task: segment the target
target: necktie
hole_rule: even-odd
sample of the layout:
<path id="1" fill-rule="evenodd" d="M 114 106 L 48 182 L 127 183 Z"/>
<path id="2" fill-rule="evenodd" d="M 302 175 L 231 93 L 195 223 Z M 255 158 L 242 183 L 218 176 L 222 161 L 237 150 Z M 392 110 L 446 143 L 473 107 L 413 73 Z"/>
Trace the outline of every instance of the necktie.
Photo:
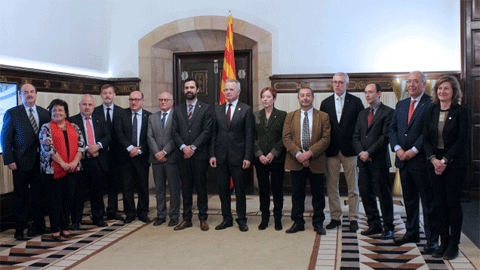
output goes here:
<path id="1" fill-rule="evenodd" d="M 227 117 L 227 123 L 228 127 L 230 127 L 231 119 L 231 108 L 232 104 L 230 103 L 227 105 L 229 106 L 227 112 L 226 119 Z"/>
<path id="2" fill-rule="evenodd" d="M 305 115 L 303 123 L 302 134 L 302 146 L 305 151 L 307 151 L 310 145 L 310 135 L 309 124 L 308 113 L 306 112 L 304 112 Z"/>
<path id="3" fill-rule="evenodd" d="M 34 116 L 33 114 L 33 110 L 31 107 L 29 110 L 29 119 L 31 123 L 34 130 L 35 134 L 38 134 L 39 130 L 39 128 L 36 121 Z"/>
<path id="4" fill-rule="evenodd" d="M 132 123 L 132 142 L 133 146 L 137 146 L 137 113 L 134 113 L 134 115 Z"/>
<path id="5" fill-rule="evenodd" d="M 415 104 L 416 100 L 412 99 L 412 101 L 409 109 L 408 118 L 408 123 L 409 125 L 410 121 L 415 109 Z"/>
<path id="6" fill-rule="evenodd" d="M 108 125 L 111 125 L 112 123 L 110 113 L 111 108 L 107 108 L 106 111 L 107 109 L 106 121 Z"/>
<path id="7" fill-rule="evenodd" d="M 337 109 L 336 107 L 337 113 L 337 119 L 340 124 L 340 122 L 341 118 L 343 109 L 343 102 L 342 104 L 343 98 L 341 97 L 337 97 Z"/>
<path id="8" fill-rule="evenodd" d="M 193 105 L 191 104 L 189 104 L 188 115 L 188 120 L 191 121 L 193 114 Z"/>
<path id="9" fill-rule="evenodd" d="M 92 127 L 90 121 L 90 117 L 86 117 L 85 120 L 86 118 L 87 134 L 87 143 L 90 145 L 95 143 L 94 140 L 94 136 Z"/>
<path id="10" fill-rule="evenodd" d="M 162 115 L 162 120 L 161 118 L 162 125 L 162 129 L 166 128 L 165 127 L 165 119 L 167 114 L 165 111 Z"/>
<path id="11" fill-rule="evenodd" d="M 374 113 L 373 115 L 374 110 L 372 107 L 368 115 L 368 126 L 369 128 L 374 117 Z"/>

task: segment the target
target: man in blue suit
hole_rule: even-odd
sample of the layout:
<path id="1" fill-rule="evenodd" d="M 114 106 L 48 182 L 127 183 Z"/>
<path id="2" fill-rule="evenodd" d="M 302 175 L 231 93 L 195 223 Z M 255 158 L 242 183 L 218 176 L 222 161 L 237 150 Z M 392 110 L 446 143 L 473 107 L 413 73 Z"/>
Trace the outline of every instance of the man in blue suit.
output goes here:
<path id="1" fill-rule="evenodd" d="M 427 254 L 433 252 L 438 246 L 438 234 L 434 233 L 435 225 L 435 204 L 433 192 L 427 173 L 426 159 L 423 147 L 423 130 L 425 117 L 432 105 L 431 96 L 424 93 L 426 84 L 426 77 L 421 71 L 414 71 L 409 74 L 407 82 L 407 90 L 411 97 L 398 102 L 392 117 L 389 136 L 391 148 L 396 154 L 395 166 L 400 169 L 400 175 L 407 217 L 406 228 L 406 232 L 403 237 L 394 239 L 395 244 L 400 245 L 411 242 L 419 242 L 419 199 L 421 199 L 423 209 L 425 233 L 427 241 L 424 249 Z"/>
<path id="2" fill-rule="evenodd" d="M 1 138 L 3 153 L 4 163 L 12 171 L 14 188 L 13 194 L 14 214 L 16 218 L 16 231 L 14 236 L 18 240 L 24 239 L 24 230 L 31 215 L 33 219 L 33 224 L 29 223 L 28 236 L 34 236 L 45 231 L 45 223 L 43 209 L 43 199 L 44 187 L 40 180 L 39 131 L 42 125 L 50 121 L 50 113 L 45 109 L 36 105 L 37 92 L 34 86 L 30 84 L 26 84 L 21 87 L 20 94 L 22 105 L 17 106 L 8 110 L 4 116 Z M 29 212 L 29 184 L 32 201 L 32 208 Z"/>

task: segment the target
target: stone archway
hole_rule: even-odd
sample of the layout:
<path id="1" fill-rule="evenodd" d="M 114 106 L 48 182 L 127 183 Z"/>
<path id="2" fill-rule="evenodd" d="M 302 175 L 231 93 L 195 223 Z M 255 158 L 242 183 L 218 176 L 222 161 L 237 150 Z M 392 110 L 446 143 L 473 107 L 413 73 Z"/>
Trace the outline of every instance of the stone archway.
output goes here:
<path id="1" fill-rule="evenodd" d="M 141 80 L 140 87 L 146 98 L 145 108 L 153 112 L 159 110 L 155 101 L 159 92 L 164 91 L 173 92 L 173 53 L 180 52 L 194 52 L 223 50 L 225 45 L 225 35 L 229 17 L 217 16 L 197 16 L 174 21 L 161 26 L 149 33 L 139 40 L 139 76 Z M 252 69 L 253 109 L 258 110 L 260 103 L 259 92 L 262 88 L 271 85 L 269 78 L 272 74 L 272 37 L 270 33 L 259 27 L 239 19 L 233 19 L 234 40 L 243 40 L 240 44 L 241 48 L 233 47 L 237 49 L 252 49 Z"/>

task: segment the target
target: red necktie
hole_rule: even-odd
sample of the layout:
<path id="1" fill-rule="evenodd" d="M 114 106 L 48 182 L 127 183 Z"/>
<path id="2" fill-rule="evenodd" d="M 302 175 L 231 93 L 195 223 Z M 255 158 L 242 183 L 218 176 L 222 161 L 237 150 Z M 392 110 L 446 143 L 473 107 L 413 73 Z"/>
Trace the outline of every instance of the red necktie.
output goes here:
<path id="1" fill-rule="evenodd" d="M 90 117 L 86 117 L 87 132 L 87 136 L 88 144 L 94 144 L 94 137 L 93 130 L 91 124 L 89 120 L 90 120 Z"/>
<path id="2" fill-rule="evenodd" d="M 231 108 L 232 104 L 230 103 L 229 102 L 228 107 L 229 105 L 226 117 L 227 119 L 227 123 L 228 127 L 230 127 L 231 119 Z"/>
<path id="3" fill-rule="evenodd" d="M 415 109 L 415 104 L 416 100 L 412 99 L 412 100 L 409 110 L 408 117 L 408 121 L 407 123 L 409 124 Z"/>
<path id="4" fill-rule="evenodd" d="M 188 115 L 188 120 L 191 121 L 193 114 L 193 105 L 191 104 L 189 104 Z"/>
<path id="5" fill-rule="evenodd" d="M 372 107 L 368 115 L 368 126 L 369 128 L 374 117 L 374 113 L 373 115 L 374 110 Z"/>

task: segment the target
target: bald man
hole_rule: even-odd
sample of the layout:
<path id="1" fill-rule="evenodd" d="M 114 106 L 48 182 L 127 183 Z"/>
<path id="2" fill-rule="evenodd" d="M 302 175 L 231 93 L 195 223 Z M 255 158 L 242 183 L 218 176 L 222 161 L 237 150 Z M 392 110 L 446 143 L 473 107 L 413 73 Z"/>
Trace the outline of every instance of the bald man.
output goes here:
<path id="1" fill-rule="evenodd" d="M 79 229 L 83 214 L 85 198 L 85 190 L 88 186 L 91 205 L 92 223 L 100 227 L 108 226 L 103 220 L 104 212 L 104 207 L 103 196 L 104 190 L 105 174 L 108 170 L 107 149 L 111 139 L 111 135 L 103 117 L 93 114 L 95 106 L 93 96 L 86 94 L 79 103 L 80 113 L 71 117 L 69 121 L 78 125 L 82 132 L 85 141 L 87 145 L 85 155 L 81 161 L 83 167 L 82 176 L 78 178 L 78 182 L 76 184 L 74 200 L 74 205 L 72 209 L 72 229 L 77 230 Z"/>
<path id="2" fill-rule="evenodd" d="M 143 93 L 139 91 L 133 91 L 129 97 L 129 108 L 124 109 L 120 117 L 119 121 L 115 121 L 114 126 L 117 138 L 121 146 L 124 150 L 119 156 L 119 160 L 121 168 L 121 172 L 123 183 L 123 194 L 124 210 L 126 217 L 124 221 L 126 224 L 134 221 L 137 215 L 139 220 L 145 223 L 149 223 L 148 213 L 149 209 L 148 180 L 149 169 L 150 165 L 149 160 L 149 148 L 147 140 L 148 117 L 152 114 L 142 108 L 145 101 Z M 138 193 L 138 203 L 135 208 L 134 194 L 135 187 L 137 187 Z"/>

